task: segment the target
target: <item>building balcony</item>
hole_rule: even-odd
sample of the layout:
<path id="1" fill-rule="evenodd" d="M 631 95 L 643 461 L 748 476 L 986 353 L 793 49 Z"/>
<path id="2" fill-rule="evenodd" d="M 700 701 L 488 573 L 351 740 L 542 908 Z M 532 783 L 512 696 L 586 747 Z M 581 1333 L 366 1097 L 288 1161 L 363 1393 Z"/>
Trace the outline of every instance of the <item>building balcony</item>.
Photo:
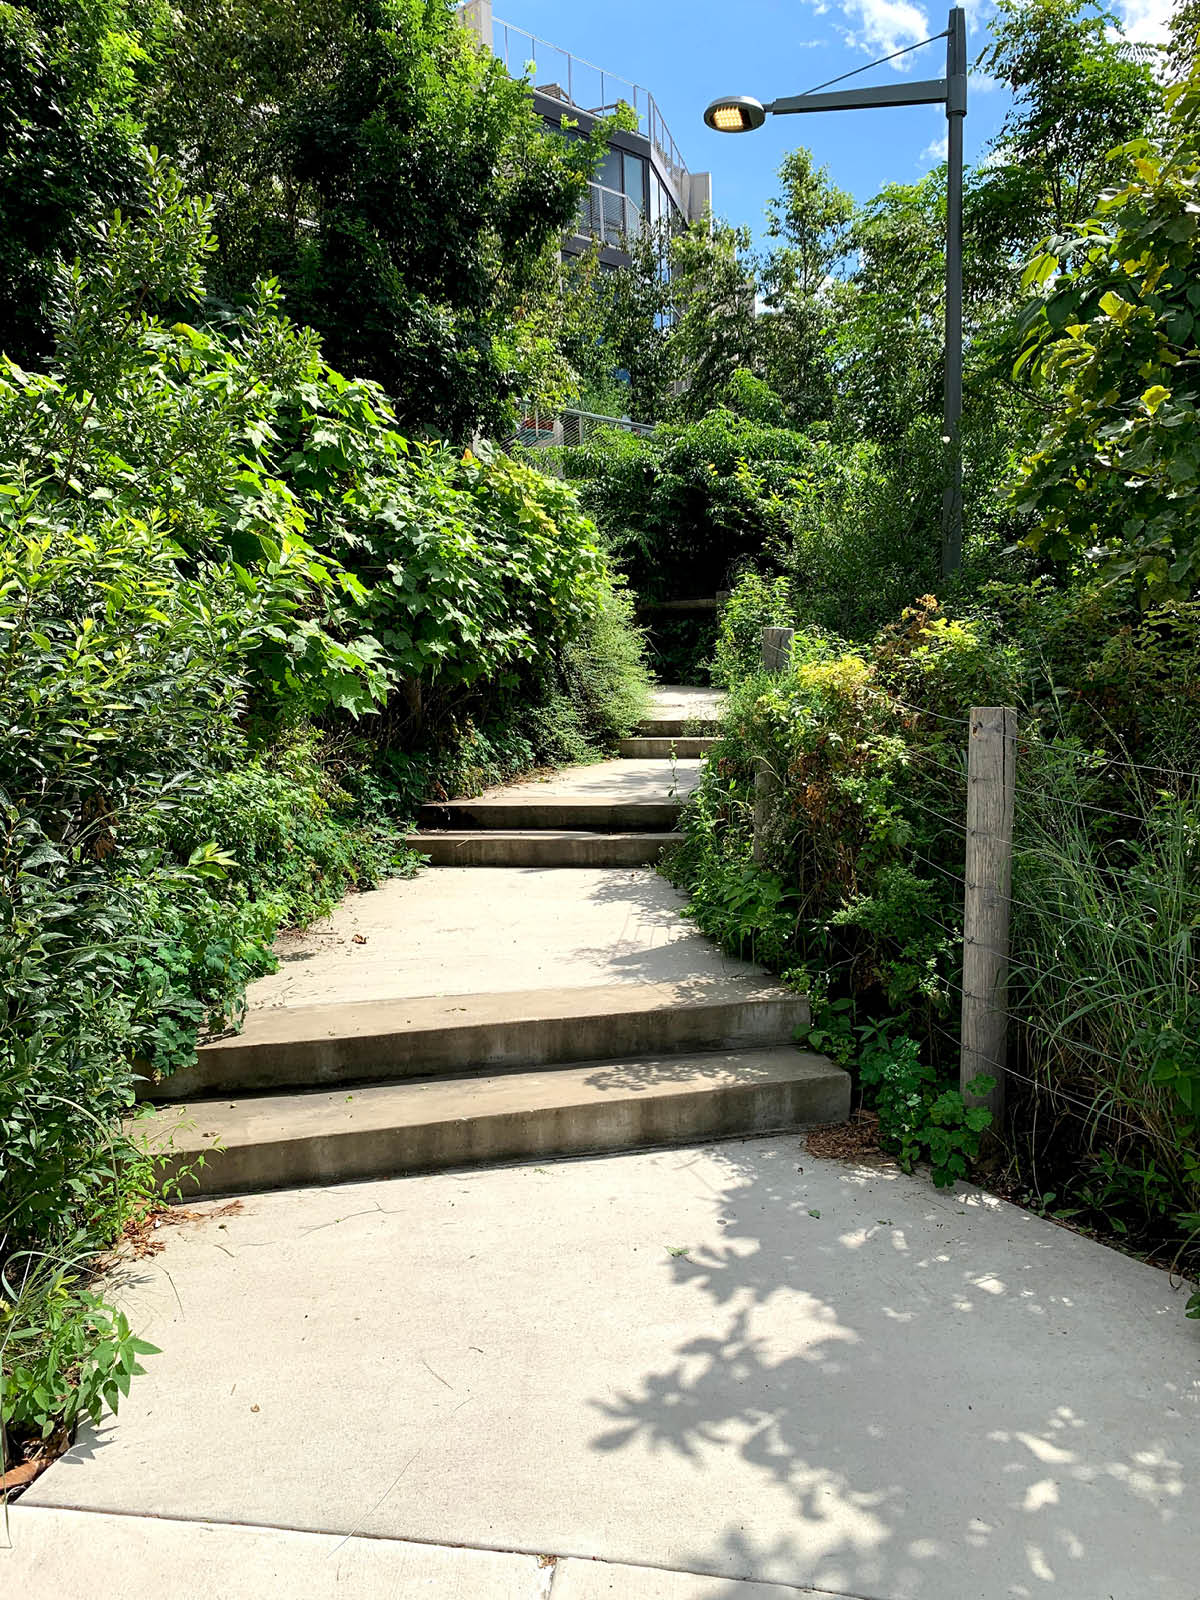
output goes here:
<path id="1" fill-rule="evenodd" d="M 646 225 L 646 220 L 641 209 L 635 200 L 620 192 L 591 181 L 580 205 L 574 233 L 620 250 L 626 249 L 628 241 L 638 236 Z"/>
<path id="2" fill-rule="evenodd" d="M 513 77 L 528 79 L 536 94 L 561 102 L 566 107 L 590 117 L 609 116 L 621 106 L 629 106 L 638 117 L 638 131 L 649 143 L 664 174 L 673 187 L 682 212 L 689 214 L 690 173 L 652 94 L 642 86 L 598 66 L 493 15 L 490 0 L 466 0 L 461 9 L 464 21 L 476 31 Z"/>

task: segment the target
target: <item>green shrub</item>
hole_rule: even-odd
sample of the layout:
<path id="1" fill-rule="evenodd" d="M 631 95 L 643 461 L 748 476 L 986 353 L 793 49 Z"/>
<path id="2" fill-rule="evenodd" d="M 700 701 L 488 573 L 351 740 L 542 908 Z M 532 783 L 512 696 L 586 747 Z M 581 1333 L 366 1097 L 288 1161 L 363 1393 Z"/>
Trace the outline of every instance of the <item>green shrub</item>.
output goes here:
<path id="1" fill-rule="evenodd" d="M 761 636 L 763 628 L 792 626 L 796 620 L 790 580 L 785 576 L 769 578 L 752 569 L 741 574 L 721 610 L 711 672 L 713 683 L 726 688 L 755 673 L 761 663 Z"/>
<path id="2" fill-rule="evenodd" d="M 1144 604 L 1192 600 L 1200 590 L 1200 548 L 1192 506 L 1200 483 L 1197 392 L 1191 377 L 1198 356 L 1196 277 L 1200 254 L 1195 195 L 1200 176 L 1200 61 L 1194 61 L 1184 80 L 1166 90 L 1166 113 L 1150 133 L 1119 153 L 1132 160 L 1073 239 L 1051 241 L 1026 269 L 1025 286 L 1036 291 L 1025 313 L 1026 343 L 1015 370 L 1032 362 L 1051 398 L 1041 439 L 1020 464 L 1015 498 L 1034 520 L 1029 542 L 1057 559 L 1099 564 L 1107 579 L 1133 581 Z"/>
<path id="3" fill-rule="evenodd" d="M 951 617 L 925 596 L 865 647 L 849 648 L 826 635 L 799 631 L 790 670 L 773 678 L 754 669 L 757 626 L 783 611 L 785 584 L 747 575 L 730 601 L 717 662 L 732 687 L 719 743 L 683 822 L 685 842 L 667 868 L 689 895 L 696 922 L 731 950 L 764 961 L 810 992 L 815 1020 L 810 1043 L 851 1065 L 880 1118 L 880 1139 L 906 1163 L 929 1159 L 938 1182 L 961 1178 L 978 1154 L 984 1118 L 957 1094 L 966 788 L 966 717 L 971 705 L 1014 703 L 1021 714 L 1009 1035 L 1010 1181 L 1044 1207 L 1195 1267 L 1200 1226 L 1200 1058 L 1197 1054 L 1197 848 L 1196 711 L 1200 680 L 1195 618 L 1187 604 L 1113 612 L 1113 591 L 1089 582 L 1064 591 L 1043 580 L 986 587 L 971 616 Z M 777 780 L 761 837 L 764 860 L 751 860 L 755 772 L 763 765 Z"/>
<path id="4" fill-rule="evenodd" d="M 785 528 L 784 505 L 794 479 L 817 449 L 804 435 L 764 426 L 721 408 L 691 424 L 658 427 L 653 437 L 639 438 L 613 430 L 601 430 L 581 449 L 564 453 L 564 465 L 638 595 L 644 599 L 675 599 L 716 594 L 737 564 L 759 557 L 766 546 L 778 545 Z"/>
<path id="5" fill-rule="evenodd" d="M 1014 866 L 1014 948 L 1021 952 L 1012 995 L 1019 1069 L 1037 1082 L 1037 1109 L 1058 1116 L 1054 1140 L 1042 1141 L 1028 1116 L 1017 1121 L 1017 1138 L 1031 1152 L 1040 1202 L 1077 1219 L 1114 1229 L 1146 1249 L 1169 1248 L 1194 1265 L 1200 1224 L 1200 896 L 1200 777 L 1176 783 L 1154 770 L 1123 786 L 1120 809 L 1105 803 L 1109 789 L 1103 760 L 1062 741 L 1029 747 Z"/>
<path id="6" fill-rule="evenodd" d="M 501 456 L 476 457 L 404 440 L 378 387 L 345 379 L 324 364 L 314 336 L 286 321 L 270 283 L 235 317 L 204 328 L 177 318 L 200 298 L 211 241 L 207 206 L 188 197 L 163 161 L 147 156 L 145 212 L 107 226 L 88 261 L 60 275 L 57 359 L 40 375 L 0 362 L 0 963 L 7 985 L 0 1021 L 0 1333 L 8 1358 L 0 1431 L 45 1427 L 119 1398 L 136 1366 L 137 1342 L 87 1287 L 92 1261 L 156 1193 L 159 1167 L 126 1126 L 140 1079 L 188 1064 L 204 1027 L 238 1017 L 248 980 L 270 968 L 276 928 L 325 912 L 345 889 L 413 865 L 401 843 L 404 811 L 474 760 L 515 772 L 544 757 L 597 752 L 636 716 L 644 676 L 627 606 L 569 489 Z M 471 713 L 499 724 L 490 755 L 471 727 Z M 375 737 L 368 743 L 352 723 L 370 715 Z M 403 784 L 388 784 L 389 752 Z"/>

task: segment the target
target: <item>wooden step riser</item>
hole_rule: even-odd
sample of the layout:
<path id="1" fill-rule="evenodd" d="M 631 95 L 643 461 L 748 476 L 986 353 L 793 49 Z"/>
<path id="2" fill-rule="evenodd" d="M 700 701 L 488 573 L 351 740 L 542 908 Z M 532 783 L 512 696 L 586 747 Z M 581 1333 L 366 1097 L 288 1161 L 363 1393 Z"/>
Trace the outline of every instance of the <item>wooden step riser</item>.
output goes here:
<path id="1" fill-rule="evenodd" d="M 627 1150 L 767 1133 L 844 1120 L 849 1110 L 849 1079 L 843 1074 L 823 1081 L 703 1087 L 667 1099 L 630 1097 L 612 1101 L 514 1111 L 477 1118 L 453 1117 L 420 1125 L 356 1131 L 231 1146 L 209 1155 L 199 1173 L 185 1179 L 184 1195 L 231 1193 L 392 1177 L 442 1169 Z M 174 1160 L 175 1169 L 186 1169 L 194 1159 L 182 1154 Z"/>
<path id="2" fill-rule="evenodd" d="M 148 1089 L 144 1098 L 161 1101 L 252 1091 L 403 1080 L 408 1078 L 544 1066 L 646 1054 L 658 1055 L 787 1043 L 809 1024 L 809 1007 L 804 997 L 725 999 L 685 1004 L 667 1002 L 655 1010 L 637 1004 L 638 986 L 628 985 L 626 997 L 612 990 L 580 991 L 580 1000 L 562 1014 L 529 1015 L 423 1028 L 405 1028 L 384 1022 L 377 1033 L 368 1025 L 353 1035 L 321 1029 L 323 1011 L 343 1009 L 315 1007 L 310 1036 L 260 1043 L 236 1038 L 203 1048 L 195 1065 Z M 398 1010 L 386 1007 L 383 1016 L 396 1018 Z M 590 998 L 598 1009 L 580 1012 Z M 464 1011 L 469 1011 L 471 997 L 464 997 Z M 622 1010 L 623 998 L 634 1002 Z"/>

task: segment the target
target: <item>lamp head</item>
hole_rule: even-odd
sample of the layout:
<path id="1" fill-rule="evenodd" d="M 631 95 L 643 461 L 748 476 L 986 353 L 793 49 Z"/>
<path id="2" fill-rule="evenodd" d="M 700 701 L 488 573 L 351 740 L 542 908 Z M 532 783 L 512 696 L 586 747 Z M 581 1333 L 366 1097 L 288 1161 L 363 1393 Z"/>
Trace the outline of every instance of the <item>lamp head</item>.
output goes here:
<path id="1" fill-rule="evenodd" d="M 727 133 L 738 133 L 751 131 L 763 126 L 767 112 L 761 102 L 749 96 L 726 96 L 713 101 L 704 112 L 704 123 L 716 131 Z"/>

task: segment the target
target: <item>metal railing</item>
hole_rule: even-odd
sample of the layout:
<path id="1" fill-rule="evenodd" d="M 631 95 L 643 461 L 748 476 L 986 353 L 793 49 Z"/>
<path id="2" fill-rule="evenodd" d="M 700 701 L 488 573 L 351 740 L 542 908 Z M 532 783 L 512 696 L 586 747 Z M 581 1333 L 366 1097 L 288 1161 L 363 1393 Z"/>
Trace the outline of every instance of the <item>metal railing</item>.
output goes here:
<path id="1" fill-rule="evenodd" d="M 492 50 L 512 76 L 527 76 L 536 90 L 590 115 L 609 115 L 622 104 L 630 105 L 639 118 L 640 131 L 647 136 L 686 204 L 689 171 L 653 96 L 645 88 L 608 71 L 499 18 L 493 18 Z"/>
<path id="2" fill-rule="evenodd" d="M 523 416 L 514 434 L 503 443 L 508 447 L 517 444 L 530 448 L 553 446 L 580 447 L 602 429 L 615 428 L 644 438 L 654 434 L 654 425 L 569 408 L 552 412 L 543 412 L 533 409 Z"/>
<path id="3" fill-rule="evenodd" d="M 628 240 L 641 232 L 646 222 L 641 209 L 634 200 L 620 192 L 592 181 L 582 200 L 576 222 L 576 233 L 618 248 Z"/>

